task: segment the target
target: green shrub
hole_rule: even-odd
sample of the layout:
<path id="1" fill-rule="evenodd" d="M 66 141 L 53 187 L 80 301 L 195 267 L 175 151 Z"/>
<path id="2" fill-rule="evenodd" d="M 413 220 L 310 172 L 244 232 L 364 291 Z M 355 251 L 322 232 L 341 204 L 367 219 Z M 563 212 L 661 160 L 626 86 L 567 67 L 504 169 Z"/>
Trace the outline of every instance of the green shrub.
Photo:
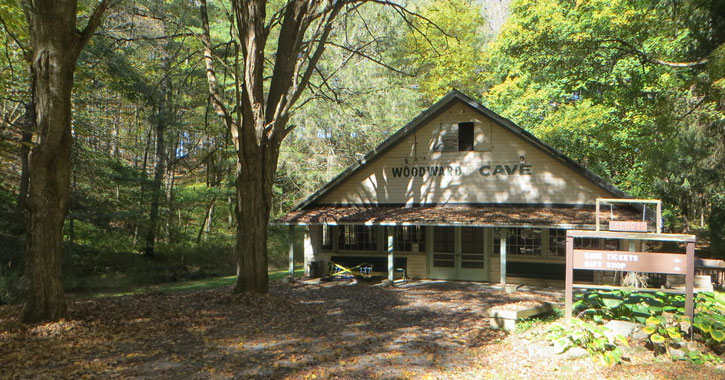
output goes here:
<path id="1" fill-rule="evenodd" d="M 607 333 L 608 329 L 595 323 L 586 321 L 576 318 L 570 318 L 566 324 L 556 323 L 551 326 L 545 336 L 546 340 L 552 343 L 559 353 L 563 353 L 574 347 L 579 347 L 583 348 L 594 358 L 607 365 L 612 365 L 620 363 L 622 359 L 622 352 L 618 345 L 628 346 L 627 339 L 619 335 L 611 337 Z"/>
<path id="2" fill-rule="evenodd" d="M 721 294 L 710 292 L 702 292 L 698 294 L 696 310 L 693 323 L 695 330 L 701 337 L 706 344 L 716 353 L 721 354 L 725 351 L 725 302 Z"/>
<path id="3" fill-rule="evenodd" d="M 0 232 L 0 304 L 5 304 L 18 302 L 22 297 L 22 280 L 23 260 L 25 249 L 25 240 L 23 236 L 7 235 Z"/>
<path id="4" fill-rule="evenodd" d="M 646 321 L 646 326 L 642 329 L 648 336 L 648 344 L 656 354 L 660 354 L 669 353 L 671 348 L 679 348 L 681 342 L 684 340 L 683 335 L 688 334 L 691 328 L 691 323 L 688 317 L 667 312 L 663 312 L 658 316 L 650 316 Z"/>
<path id="5" fill-rule="evenodd" d="M 614 319 L 630 321 L 644 324 L 649 316 L 659 315 L 663 312 L 675 312 L 684 313 L 684 295 L 674 295 L 661 292 L 654 293 L 634 292 L 623 290 L 615 290 L 613 291 L 604 291 L 588 292 L 578 297 L 578 300 L 574 303 L 573 308 L 577 315 L 590 318 L 597 322 Z"/>

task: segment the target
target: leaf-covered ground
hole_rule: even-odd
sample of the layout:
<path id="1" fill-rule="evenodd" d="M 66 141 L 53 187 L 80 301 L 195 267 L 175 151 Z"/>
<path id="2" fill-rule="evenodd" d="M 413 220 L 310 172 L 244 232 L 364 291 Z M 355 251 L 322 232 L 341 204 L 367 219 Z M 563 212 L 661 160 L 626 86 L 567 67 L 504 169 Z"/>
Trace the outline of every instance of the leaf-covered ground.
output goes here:
<path id="1" fill-rule="evenodd" d="M 320 285 L 275 285 L 266 296 L 232 295 L 229 288 L 184 293 L 141 295 L 71 302 L 71 318 L 66 321 L 35 326 L 23 325 L 17 321 L 18 306 L 0 306 L 0 379 L 79 379 L 83 378 L 178 379 L 472 379 L 554 378 L 691 379 L 725 379 L 725 371 L 718 367 L 660 360 L 643 349 L 633 348 L 629 362 L 610 368 L 595 364 L 588 358 L 568 358 L 535 349 L 533 333 L 508 335 L 489 329 L 485 311 L 491 306 L 529 300 L 559 301 L 557 296 L 522 292 L 506 294 L 479 284 L 461 283 L 436 283 L 414 286 L 387 288 L 344 282 L 334 282 Z"/>

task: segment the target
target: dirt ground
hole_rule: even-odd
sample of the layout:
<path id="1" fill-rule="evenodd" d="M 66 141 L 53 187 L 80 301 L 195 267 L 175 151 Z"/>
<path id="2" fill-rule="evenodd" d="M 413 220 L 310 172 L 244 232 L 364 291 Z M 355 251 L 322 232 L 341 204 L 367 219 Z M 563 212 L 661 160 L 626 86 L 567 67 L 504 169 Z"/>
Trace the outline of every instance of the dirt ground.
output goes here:
<path id="1" fill-rule="evenodd" d="M 17 321 L 18 306 L 0 306 L 0 378 L 5 379 L 425 379 L 578 379 L 585 375 L 590 379 L 725 379 L 723 366 L 697 365 L 657 358 L 643 348 L 632 347 L 627 363 L 613 367 L 603 367 L 587 357 L 566 357 L 540 349 L 535 326 L 530 332 L 509 335 L 489 329 L 486 310 L 493 306 L 522 301 L 561 301 L 557 294 L 526 292 L 505 293 L 483 284 L 452 282 L 416 282 L 390 288 L 346 281 L 315 284 L 274 285 L 266 296 L 232 295 L 230 289 L 168 294 L 156 294 L 92 300 L 82 299 L 70 301 L 71 320 L 37 326 L 23 325 Z"/>

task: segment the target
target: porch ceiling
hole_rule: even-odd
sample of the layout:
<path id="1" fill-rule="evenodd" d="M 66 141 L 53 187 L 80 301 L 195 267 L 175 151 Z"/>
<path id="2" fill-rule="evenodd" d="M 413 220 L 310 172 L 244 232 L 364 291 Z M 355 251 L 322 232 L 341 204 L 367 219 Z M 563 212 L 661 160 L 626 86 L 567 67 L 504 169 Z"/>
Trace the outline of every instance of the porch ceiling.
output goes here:
<path id="1" fill-rule="evenodd" d="M 596 213 L 593 207 L 554 207 L 532 206 L 505 206 L 446 205 L 444 206 L 420 206 L 414 207 L 392 206 L 314 206 L 290 212 L 272 223 L 279 224 L 297 224 L 301 225 L 318 224 L 362 224 L 385 225 L 412 224 L 421 225 L 464 225 L 487 226 L 538 226 L 587 228 L 595 225 Z M 642 216 L 641 212 L 625 208 L 617 208 L 614 213 L 614 220 L 641 220 Z M 600 212 L 601 223 L 606 223 L 611 217 L 609 210 Z"/>

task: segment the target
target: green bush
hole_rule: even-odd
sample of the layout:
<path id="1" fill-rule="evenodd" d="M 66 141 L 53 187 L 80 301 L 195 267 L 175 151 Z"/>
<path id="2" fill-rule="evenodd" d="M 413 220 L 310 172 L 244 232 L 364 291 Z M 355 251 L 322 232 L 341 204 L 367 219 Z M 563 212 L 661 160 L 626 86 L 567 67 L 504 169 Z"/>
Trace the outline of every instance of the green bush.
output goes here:
<path id="1" fill-rule="evenodd" d="M 563 353 L 574 347 L 579 347 L 583 348 L 594 358 L 607 365 L 612 365 L 620 363 L 622 359 L 622 352 L 618 345 L 628 346 L 627 339 L 619 335 L 611 337 L 607 333 L 608 329 L 595 323 L 586 321 L 576 318 L 570 318 L 566 324 L 556 323 L 551 326 L 545 335 L 545 339 L 553 344 L 559 353 Z"/>
<path id="2" fill-rule="evenodd" d="M 22 270 L 23 266 L 22 258 L 24 257 L 25 245 L 25 240 L 23 236 L 16 236 L 0 233 L 0 304 L 5 304 L 18 302 L 22 296 Z"/>
<path id="3" fill-rule="evenodd" d="M 684 306 L 685 298 L 681 295 L 674 295 L 661 292 L 654 293 L 634 292 L 623 290 L 615 290 L 613 291 L 600 291 L 588 292 L 578 297 L 573 306 L 574 311 L 580 316 L 590 318 L 597 322 L 605 320 L 625 320 L 644 324 L 649 316 L 659 315 L 663 312 L 675 312 L 684 313 Z"/>
<path id="4" fill-rule="evenodd" d="M 684 340 L 683 335 L 688 334 L 691 328 L 691 323 L 688 317 L 668 312 L 664 312 L 657 316 L 650 316 L 646 321 L 646 326 L 642 329 L 648 336 L 648 344 L 656 354 L 660 354 L 669 353 L 671 348 L 679 348 L 681 342 Z"/>
<path id="5" fill-rule="evenodd" d="M 721 354 L 725 352 L 725 301 L 721 294 L 710 292 L 702 292 L 698 294 L 696 310 L 693 323 L 695 330 L 702 338 L 705 343 L 716 353 Z"/>

